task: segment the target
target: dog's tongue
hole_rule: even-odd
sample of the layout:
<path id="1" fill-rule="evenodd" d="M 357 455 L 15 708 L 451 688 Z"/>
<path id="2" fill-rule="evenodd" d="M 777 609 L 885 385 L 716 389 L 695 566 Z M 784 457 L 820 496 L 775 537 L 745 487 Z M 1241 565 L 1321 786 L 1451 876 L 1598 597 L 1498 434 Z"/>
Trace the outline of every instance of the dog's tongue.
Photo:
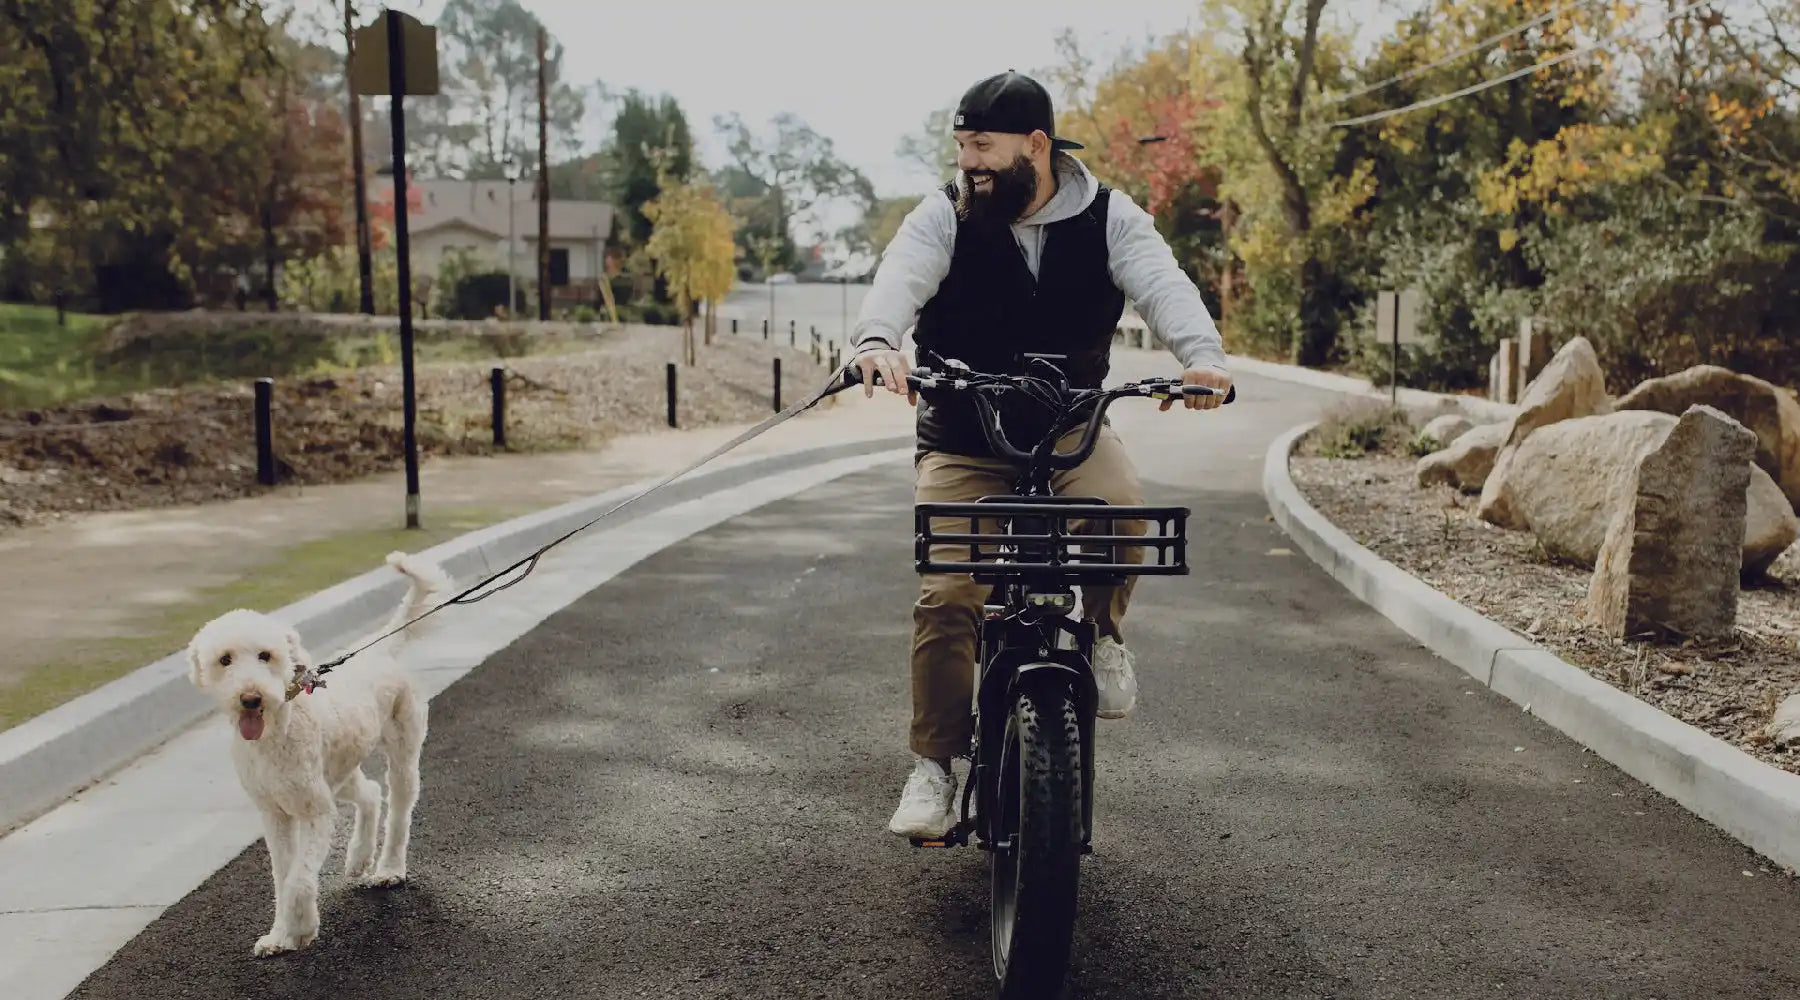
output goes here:
<path id="1" fill-rule="evenodd" d="M 247 740 L 258 740 L 263 733 L 264 725 L 264 717 L 262 711 L 245 711 L 240 713 L 238 724 L 240 735 Z"/>

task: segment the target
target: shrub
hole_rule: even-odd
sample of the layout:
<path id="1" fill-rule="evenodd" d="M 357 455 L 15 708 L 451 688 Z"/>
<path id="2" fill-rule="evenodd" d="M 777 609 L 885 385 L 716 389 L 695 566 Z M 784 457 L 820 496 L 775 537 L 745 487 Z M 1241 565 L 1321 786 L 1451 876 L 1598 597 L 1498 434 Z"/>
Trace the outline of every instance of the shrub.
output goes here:
<path id="1" fill-rule="evenodd" d="M 1328 458 L 1359 458 L 1375 452 L 1398 452 L 1409 449 L 1416 437 L 1411 421 L 1405 409 L 1372 400 L 1358 399 L 1338 404 L 1326 413 L 1309 437 L 1310 448 L 1317 455 Z"/>

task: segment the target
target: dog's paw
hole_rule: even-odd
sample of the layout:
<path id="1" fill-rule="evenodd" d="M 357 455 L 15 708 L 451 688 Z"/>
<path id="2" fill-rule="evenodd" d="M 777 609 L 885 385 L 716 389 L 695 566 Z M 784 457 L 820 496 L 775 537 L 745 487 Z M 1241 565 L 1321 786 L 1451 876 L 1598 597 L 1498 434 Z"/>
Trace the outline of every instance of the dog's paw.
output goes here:
<path id="1" fill-rule="evenodd" d="M 363 876 L 357 882 L 362 888 L 377 889 L 397 888 L 404 885 L 408 879 L 405 871 L 391 871 L 379 870 Z"/>
<path id="2" fill-rule="evenodd" d="M 270 957 L 300 950 L 310 944 L 316 935 L 304 936 L 271 932 L 258 940 L 254 946 L 253 953 L 256 957 Z"/>

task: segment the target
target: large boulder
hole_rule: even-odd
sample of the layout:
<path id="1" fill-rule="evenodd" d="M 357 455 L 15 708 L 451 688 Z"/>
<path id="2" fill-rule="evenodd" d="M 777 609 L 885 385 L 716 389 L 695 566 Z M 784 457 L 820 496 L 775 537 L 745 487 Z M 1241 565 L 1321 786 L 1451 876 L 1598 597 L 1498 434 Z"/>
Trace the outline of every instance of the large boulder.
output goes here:
<path id="1" fill-rule="evenodd" d="M 1495 459 L 1494 467 L 1483 488 L 1476 512 L 1485 520 L 1503 527 L 1521 529 L 1525 527 L 1503 485 L 1509 480 L 1507 473 L 1517 460 L 1518 448 L 1538 430 L 1566 420 L 1613 412 L 1611 402 L 1606 393 L 1604 375 L 1591 344 L 1583 337 L 1575 337 L 1562 347 L 1527 388 Z"/>
<path id="2" fill-rule="evenodd" d="M 1503 423 L 1477 425 L 1457 437 L 1453 444 L 1420 459 L 1414 468 L 1419 486 L 1451 485 L 1465 492 L 1479 492 L 1493 468 L 1495 457 L 1508 431 L 1508 425 Z"/>
<path id="3" fill-rule="evenodd" d="M 1487 481 L 1483 496 L 1503 495 L 1517 528 L 1533 531 L 1546 551 L 1554 557 L 1592 567 L 1612 518 L 1628 493 L 1635 470 L 1644 457 L 1661 445 L 1678 418 L 1648 410 L 1573 418 L 1541 428 L 1512 450 L 1515 458 L 1504 471 L 1498 465 Z"/>
<path id="4" fill-rule="evenodd" d="M 1476 426 L 1468 417 L 1455 413 L 1447 413 L 1435 417 L 1426 424 L 1421 432 L 1421 436 L 1436 442 L 1440 449 L 1450 446 L 1461 436 Z"/>
<path id="5" fill-rule="evenodd" d="M 1718 638 L 1729 635 L 1735 626 L 1748 490 L 1757 437 L 1741 424 L 1712 407 L 1697 405 L 1684 412 L 1662 442 L 1639 462 L 1622 503 L 1611 520 L 1590 584 L 1585 618 L 1613 637 L 1652 636 L 1659 639 Z"/>
<path id="6" fill-rule="evenodd" d="M 1531 530 L 1549 554 L 1580 565 L 1594 566 L 1612 520 L 1629 495 L 1638 463 L 1663 444 L 1679 418 L 1655 411 L 1635 410 L 1563 421 L 1537 431 L 1521 445 L 1501 487 L 1520 520 L 1522 529 Z M 1742 542 L 1742 572 L 1751 578 L 1761 573 L 1800 536 L 1800 522 L 1771 478 L 1759 468 L 1752 467 L 1746 492 L 1747 513 Z M 1487 482 L 1492 486 L 1502 473 L 1497 467 Z"/>
<path id="7" fill-rule="evenodd" d="M 1747 504 L 1742 573 L 1747 580 L 1763 576 L 1771 564 L 1800 538 L 1800 521 L 1786 496 L 1772 478 L 1761 467 L 1753 465 L 1746 497 Z"/>
<path id="8" fill-rule="evenodd" d="M 1679 415 L 1698 403 L 1721 410 L 1752 431 L 1757 438 L 1756 463 L 1776 480 L 1791 505 L 1800 510 L 1800 402 L 1788 391 L 1756 377 L 1739 374 L 1717 365 L 1699 365 L 1669 376 L 1647 380 L 1616 401 L 1616 409 L 1644 409 Z"/>

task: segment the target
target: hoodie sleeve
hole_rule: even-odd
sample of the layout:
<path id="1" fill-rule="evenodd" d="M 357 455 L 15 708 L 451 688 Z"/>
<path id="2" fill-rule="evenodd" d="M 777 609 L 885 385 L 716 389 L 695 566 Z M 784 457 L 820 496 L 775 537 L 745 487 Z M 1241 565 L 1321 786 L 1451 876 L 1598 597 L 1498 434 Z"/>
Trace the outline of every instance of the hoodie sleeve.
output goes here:
<path id="1" fill-rule="evenodd" d="M 1219 332 L 1194 282 L 1180 269 L 1168 244 L 1155 228 L 1152 217 L 1122 192 L 1114 189 L 1108 206 L 1107 233 L 1110 267 L 1115 284 L 1128 296 L 1145 322 L 1187 369 L 1210 366 L 1225 370 L 1226 357 Z"/>
<path id="2" fill-rule="evenodd" d="M 955 239 L 955 207 L 941 190 L 926 197 L 907 215 L 882 256 L 869 291 L 860 308 L 853 338 L 859 352 L 878 342 L 899 350 L 906 331 L 913 326 L 920 308 L 931 299 L 949 271 Z"/>

